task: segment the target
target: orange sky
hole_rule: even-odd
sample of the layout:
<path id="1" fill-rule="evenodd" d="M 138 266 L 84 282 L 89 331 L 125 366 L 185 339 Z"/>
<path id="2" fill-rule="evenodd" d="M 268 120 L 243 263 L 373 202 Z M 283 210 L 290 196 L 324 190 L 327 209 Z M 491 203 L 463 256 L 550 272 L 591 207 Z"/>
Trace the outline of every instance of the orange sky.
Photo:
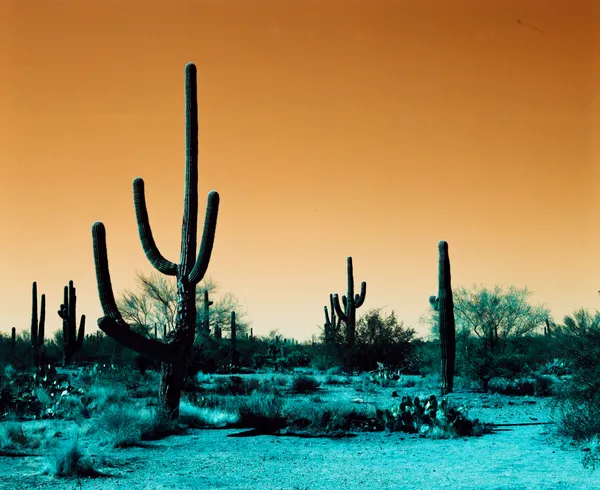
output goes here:
<path id="1" fill-rule="evenodd" d="M 184 168 L 183 69 L 188 60 L 198 65 L 201 217 L 209 189 L 219 190 L 221 201 L 215 246 L 208 274 L 241 299 L 257 334 L 277 330 L 303 340 L 319 330 L 330 292 L 346 293 L 345 256 L 354 257 L 355 280 L 368 282 L 367 299 L 359 314 L 377 306 L 392 310 L 408 325 L 415 326 L 437 288 L 437 241 L 448 240 L 454 285 L 514 285 L 534 290 L 533 301 L 548 304 L 556 320 L 582 306 L 594 309 L 600 305 L 600 177 L 598 140 L 600 129 L 600 1 L 469 0 L 259 1 L 44 1 L 0 0 L 0 224 L 0 330 L 29 328 L 32 280 L 48 298 L 47 329 L 59 329 L 63 286 L 72 278 L 78 290 L 78 314 L 85 313 L 92 328 L 101 314 L 94 275 L 90 225 L 97 220 L 104 221 L 115 292 L 134 286 L 135 271 L 152 272 L 138 240 L 132 197 L 132 180 L 139 175 L 145 180 L 150 219 L 159 248 L 170 260 L 179 261 Z"/>

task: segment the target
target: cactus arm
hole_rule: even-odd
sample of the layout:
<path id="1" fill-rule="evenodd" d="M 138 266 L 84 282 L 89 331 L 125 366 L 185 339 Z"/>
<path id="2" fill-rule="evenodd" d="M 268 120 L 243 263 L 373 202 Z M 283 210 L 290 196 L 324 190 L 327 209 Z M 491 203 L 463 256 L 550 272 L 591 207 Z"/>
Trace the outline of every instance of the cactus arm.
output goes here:
<path id="1" fill-rule="evenodd" d="M 133 350 L 145 356 L 165 362 L 173 362 L 181 358 L 181 352 L 177 344 L 168 344 L 152 339 L 145 337 L 131 329 L 129 325 L 121 319 L 120 321 L 108 316 L 103 316 L 98 321 L 98 326 L 104 333 L 124 346 Z"/>
<path id="2" fill-rule="evenodd" d="M 85 319 L 86 319 L 85 315 L 82 315 L 81 317 L 76 344 L 76 349 L 79 350 L 81 349 L 84 340 L 85 332 Z"/>
<path id="3" fill-rule="evenodd" d="M 211 191 L 208 196 L 205 220 L 201 244 L 196 261 L 192 270 L 189 275 L 188 279 L 191 284 L 198 284 L 203 278 L 208 267 L 213 247 L 217 221 L 219 202 L 219 194 L 215 191 Z"/>
<path id="4" fill-rule="evenodd" d="M 165 362 L 172 362 L 181 358 L 181 352 L 176 344 L 168 344 L 147 338 L 133 330 L 123 319 L 118 309 L 114 298 L 108 265 L 105 227 L 101 222 L 97 222 L 92 225 L 93 246 L 98 292 L 102 308 L 105 315 L 98 320 L 98 326 L 103 332 L 125 346 L 141 354 L 158 359 Z"/>
<path id="5" fill-rule="evenodd" d="M 358 308 L 362 306 L 365 300 L 366 294 L 366 282 L 363 281 L 361 284 L 361 291 L 360 295 L 356 294 L 355 299 L 355 307 Z"/>
<path id="6" fill-rule="evenodd" d="M 140 178 L 136 178 L 133 182 L 134 205 L 140 240 L 145 254 L 149 261 L 157 270 L 166 275 L 174 276 L 177 272 L 177 265 L 163 257 L 158 248 L 154 240 L 149 220 L 145 198 L 144 181 Z"/>
<path id="7" fill-rule="evenodd" d="M 324 310 L 326 322 L 327 326 L 328 325 L 332 324 L 329 317 L 328 310 L 327 306 L 324 306 Z"/>
<path id="8" fill-rule="evenodd" d="M 39 325 L 37 334 L 37 341 L 40 346 L 44 344 L 45 322 L 45 305 L 46 303 L 45 298 L 45 294 L 41 294 L 41 301 Z"/>
<path id="9" fill-rule="evenodd" d="M 74 330 L 75 332 L 76 314 L 76 289 L 73 284 L 72 280 L 70 279 L 68 287 L 69 300 L 68 309 L 68 313 L 70 332 L 71 337 L 69 340 L 74 342 L 75 338 Z"/>
<path id="10" fill-rule="evenodd" d="M 354 299 L 354 285 L 353 266 L 352 257 L 347 257 L 347 299 L 351 301 Z"/>
<path id="11" fill-rule="evenodd" d="M 95 222 L 92 227 L 93 247 L 96 277 L 97 281 L 99 298 L 104 315 L 122 321 L 122 317 L 115 302 L 111 281 L 107 256 L 106 237 L 106 232 L 103 223 L 99 222 Z"/>
<path id="12" fill-rule="evenodd" d="M 439 311 L 439 298 L 435 296 L 430 296 L 429 298 L 429 302 L 431 306 L 435 311 Z"/>
<path id="13" fill-rule="evenodd" d="M 181 274 L 189 280 L 188 274 L 192 271 L 196 253 L 197 239 L 198 195 L 198 115 L 196 85 L 196 66 L 192 63 L 188 63 L 185 68 L 185 172 L 184 195 L 184 209 L 182 229 L 181 251 L 179 269 Z M 194 277 L 196 277 L 199 271 L 195 271 Z"/>
<path id="14" fill-rule="evenodd" d="M 344 323 L 348 321 L 348 317 L 342 309 L 339 301 L 339 297 L 338 294 L 334 294 L 333 298 L 334 302 L 335 310 L 340 320 L 344 322 Z M 343 303 L 346 304 L 346 302 Z"/>

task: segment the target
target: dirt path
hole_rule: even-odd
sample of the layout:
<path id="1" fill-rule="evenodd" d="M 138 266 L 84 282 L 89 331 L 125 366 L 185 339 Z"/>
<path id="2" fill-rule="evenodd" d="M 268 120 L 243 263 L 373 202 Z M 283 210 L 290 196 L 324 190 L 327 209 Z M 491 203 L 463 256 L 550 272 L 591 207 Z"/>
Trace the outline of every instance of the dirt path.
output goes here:
<path id="1" fill-rule="evenodd" d="M 582 467 L 582 451 L 555 436 L 551 425 L 527 425 L 514 427 L 503 427 L 497 432 L 479 437 L 444 440 L 425 439 L 400 433 L 360 433 L 355 437 L 337 440 L 274 436 L 230 437 L 241 430 L 191 430 L 185 435 L 175 436 L 129 449 L 86 449 L 93 455 L 97 466 L 110 477 L 78 480 L 60 480 L 41 474 L 46 459 L 42 456 L 18 457 L 0 457 L 0 490 L 41 488 L 55 490 L 178 489 L 318 490 L 467 488 L 472 489 L 600 489 L 600 469 L 593 472 Z M 534 423 L 551 421 L 550 400 L 459 392 L 450 396 L 455 403 L 468 405 L 470 416 L 500 424 Z M 385 389 L 369 398 L 373 402 L 382 403 L 391 396 Z"/>
<path id="2" fill-rule="evenodd" d="M 476 438 L 452 440 L 430 440 L 396 433 L 387 435 L 382 433 L 361 434 L 353 438 L 334 440 L 268 436 L 246 437 L 226 437 L 240 431 L 228 430 L 202 430 L 152 443 L 148 447 L 116 450 L 111 453 L 112 466 L 105 469 L 112 477 L 106 478 L 60 481 L 38 474 L 44 462 L 42 457 L 0 458 L 0 487 L 5 490 L 38 488 L 103 490 L 122 489 L 311 489 L 412 489 L 445 488 L 512 489 L 600 488 L 599 474 L 582 468 L 580 450 L 560 447 L 558 443 L 549 439 L 545 426 L 521 426 Z"/>

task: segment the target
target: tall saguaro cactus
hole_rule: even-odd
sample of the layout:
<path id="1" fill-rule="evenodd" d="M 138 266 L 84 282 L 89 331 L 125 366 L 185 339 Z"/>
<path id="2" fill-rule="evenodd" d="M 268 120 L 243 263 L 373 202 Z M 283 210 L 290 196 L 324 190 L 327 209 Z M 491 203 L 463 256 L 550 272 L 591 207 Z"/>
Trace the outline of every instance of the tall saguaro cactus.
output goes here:
<path id="1" fill-rule="evenodd" d="M 45 322 L 45 294 L 41 294 L 41 301 L 39 319 L 38 323 L 37 292 L 37 283 L 33 281 L 32 288 L 32 309 L 31 332 L 31 343 L 33 351 L 34 366 L 39 369 L 43 366 L 45 361 L 44 356 L 44 344 Z"/>
<path id="2" fill-rule="evenodd" d="M 190 359 L 196 331 L 196 287 L 204 276 L 208 267 L 214 241 L 220 196 L 214 191 L 209 192 L 202 239 L 197 257 L 198 179 L 198 118 L 196 84 L 197 73 L 195 65 L 190 63 L 185 66 L 185 132 L 186 136 L 185 161 L 184 209 L 183 218 L 180 263 L 176 264 L 164 258 L 156 246 L 151 230 L 145 201 L 144 182 L 141 178 L 136 178 L 133 183 L 134 203 L 140 239 L 144 251 L 151 264 L 161 273 L 177 278 L 177 311 L 174 329 L 161 341 L 148 338 L 134 331 L 123 319 L 115 302 L 109 271 L 107 255 L 105 228 L 101 222 L 94 223 L 92 230 L 95 264 L 99 295 L 104 314 L 98 321 L 99 328 L 117 341 L 143 355 L 162 362 L 159 404 L 173 419 L 178 417 L 181 392 L 187 364 Z"/>
<path id="3" fill-rule="evenodd" d="M 85 332 L 85 315 L 81 315 L 79 329 L 76 328 L 77 321 L 76 306 L 76 290 L 71 279 L 68 285 L 64 287 L 64 300 L 57 313 L 63 322 L 63 340 L 64 364 L 67 365 L 71 363 L 72 358 L 75 353 L 81 350 L 83 344 Z"/>
<path id="4" fill-rule="evenodd" d="M 454 308 L 452 295 L 450 265 L 448 250 L 448 245 L 446 241 L 442 241 L 438 242 L 439 256 L 438 281 L 438 297 L 430 296 L 429 300 L 431 307 L 439 313 L 439 327 L 441 346 L 442 382 L 442 396 L 453 391 L 453 385 L 455 365 L 456 342 Z"/>
<path id="5" fill-rule="evenodd" d="M 338 294 L 333 295 L 335 311 L 339 318 L 346 326 L 346 343 L 348 348 L 351 349 L 354 347 L 356 330 L 356 310 L 362 306 L 364 302 L 366 294 L 366 282 L 361 282 L 361 294 L 354 294 L 354 281 L 352 257 L 347 257 L 347 295 L 342 298 L 344 306 L 343 311 L 340 304 Z"/>

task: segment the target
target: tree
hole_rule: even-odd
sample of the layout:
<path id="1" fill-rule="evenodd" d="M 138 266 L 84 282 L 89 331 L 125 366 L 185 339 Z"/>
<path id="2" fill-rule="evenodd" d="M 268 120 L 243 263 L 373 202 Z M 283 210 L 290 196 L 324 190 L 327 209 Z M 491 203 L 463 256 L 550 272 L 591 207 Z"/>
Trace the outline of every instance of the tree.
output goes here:
<path id="1" fill-rule="evenodd" d="M 525 362 L 525 354 L 519 346 L 519 340 L 543 326 L 550 313 L 544 305 L 531 305 L 528 300 L 532 293 L 526 288 L 519 289 L 514 286 L 506 288 L 499 286 L 488 288 L 475 286 L 470 290 L 460 286 L 453 290 L 454 307 L 457 335 L 457 353 L 460 358 L 457 366 L 464 374 L 479 379 L 486 391 L 490 378 L 497 376 L 510 377 L 526 369 Z M 437 312 L 431 312 L 426 320 L 432 327 L 432 334 L 437 337 Z"/>
<path id="2" fill-rule="evenodd" d="M 389 366 L 401 368 L 409 364 L 414 349 L 411 343 L 414 339 L 416 334 L 414 329 L 404 327 L 403 322 L 399 322 L 394 312 L 386 316 L 382 314 L 381 309 L 372 309 L 359 319 L 357 326 L 357 342 L 359 367 L 366 370 L 374 370 L 377 366 L 377 361 Z"/>
<path id="3" fill-rule="evenodd" d="M 473 335 L 482 340 L 487 349 L 493 352 L 504 352 L 508 347 L 509 340 L 521 337 L 534 331 L 545 324 L 546 319 L 550 316 L 549 310 L 543 305 L 532 305 L 527 302 L 532 293 L 526 288 L 519 289 L 514 286 L 506 288 L 497 285 L 492 289 L 474 286 L 470 291 L 462 286 L 454 290 L 454 307 L 457 327 L 464 334 Z"/>
<path id="4" fill-rule="evenodd" d="M 159 325 L 158 332 L 162 337 L 164 326 L 168 334 L 174 327 L 177 314 L 177 294 L 176 283 L 170 278 L 156 273 L 144 274 L 138 271 L 135 278 L 140 292 L 136 293 L 125 289 L 116 302 L 124 319 L 133 327 L 149 336 L 154 336 L 154 326 Z M 208 292 L 211 297 L 212 304 L 209 311 L 209 323 L 212 327 L 213 336 L 216 328 L 229 333 L 230 326 L 229 322 L 231 311 L 236 311 L 236 319 L 237 335 L 246 334 L 249 325 L 239 301 L 232 293 L 226 293 L 215 299 L 219 286 L 211 277 L 203 279 L 198 285 L 196 292 L 196 302 L 197 306 L 196 321 L 197 328 L 201 331 L 200 327 L 205 320 L 202 306 L 204 301 L 204 291 Z M 202 340 L 199 335 L 196 340 Z"/>

